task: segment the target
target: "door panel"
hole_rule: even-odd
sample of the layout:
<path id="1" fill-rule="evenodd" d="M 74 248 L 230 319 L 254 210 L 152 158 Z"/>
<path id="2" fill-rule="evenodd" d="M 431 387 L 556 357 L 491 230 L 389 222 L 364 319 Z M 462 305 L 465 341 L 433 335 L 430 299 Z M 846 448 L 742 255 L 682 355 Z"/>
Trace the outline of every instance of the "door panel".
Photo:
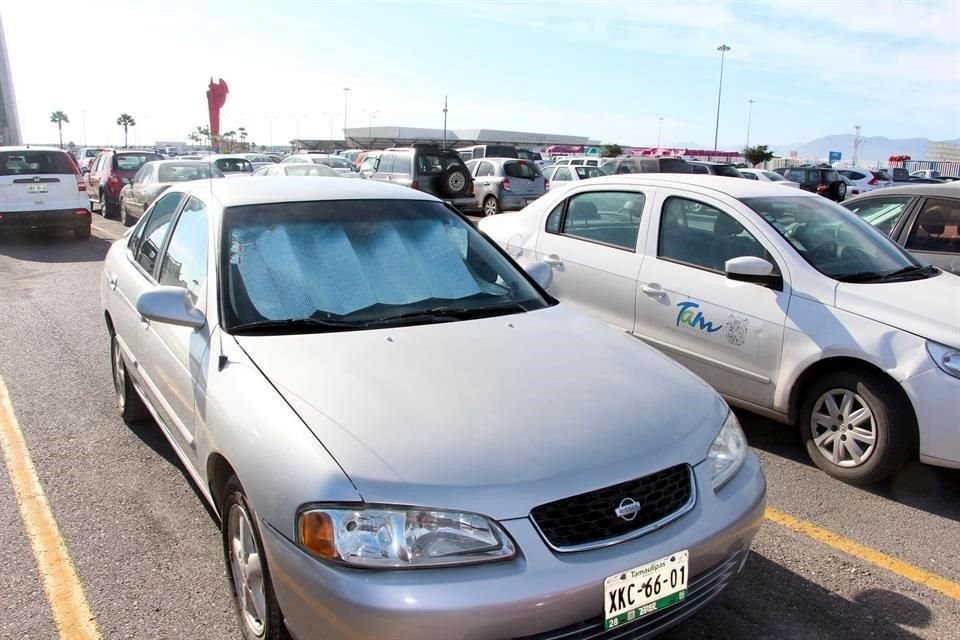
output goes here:
<path id="1" fill-rule="evenodd" d="M 694 197 L 660 196 L 657 211 L 651 219 L 648 257 L 643 261 L 639 281 L 635 334 L 661 349 L 695 372 L 722 393 L 765 407 L 772 407 L 781 354 L 786 313 L 790 297 L 789 283 L 785 282 L 782 291 L 728 279 L 722 271 L 726 259 L 749 255 L 763 257 L 778 264 L 755 227 L 736 211 L 708 198 Z"/>
<path id="2" fill-rule="evenodd" d="M 636 299 L 636 281 L 640 270 L 641 256 L 636 250 L 646 200 L 643 193 L 628 191 L 587 191 L 573 195 L 548 214 L 537 241 L 537 257 L 552 266 L 554 272 L 550 292 L 559 298 L 581 308 L 600 319 L 628 331 L 633 329 Z"/>

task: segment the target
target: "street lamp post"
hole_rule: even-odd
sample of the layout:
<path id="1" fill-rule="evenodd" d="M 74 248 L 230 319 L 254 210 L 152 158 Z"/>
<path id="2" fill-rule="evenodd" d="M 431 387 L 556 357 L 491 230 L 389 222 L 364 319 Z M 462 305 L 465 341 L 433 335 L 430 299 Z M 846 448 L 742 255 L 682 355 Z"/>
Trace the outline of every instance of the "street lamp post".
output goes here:
<path id="1" fill-rule="evenodd" d="M 362 109 L 368 116 L 368 139 L 372 140 L 372 126 L 377 114 L 379 113 L 379 110 L 374 111 L 370 111 L 366 109 Z"/>
<path id="2" fill-rule="evenodd" d="M 329 139 L 332 140 L 333 138 L 333 123 L 334 119 L 341 114 L 338 112 L 323 112 L 322 115 L 327 116 L 329 123 Z"/>
<path id="3" fill-rule="evenodd" d="M 750 134 L 751 123 L 752 117 L 752 109 L 753 105 L 756 101 L 753 99 L 748 99 L 748 117 L 746 139 L 746 148 L 749 148 Z"/>
<path id="4" fill-rule="evenodd" d="M 344 93 L 344 112 L 343 114 L 344 118 L 343 131 L 345 147 L 347 140 L 347 124 L 348 102 L 348 97 L 350 89 L 348 86 L 343 89 Z"/>
<path id="5" fill-rule="evenodd" d="M 448 96 L 445 95 L 445 98 L 443 112 L 444 116 L 443 133 L 443 143 L 442 147 L 444 150 L 446 146 L 447 128 L 447 124 L 448 102 Z"/>
<path id="6" fill-rule="evenodd" d="M 664 118 L 660 117 L 658 118 L 659 122 L 658 129 L 657 148 L 659 149 L 661 146 L 661 142 L 662 126 Z"/>
<path id="7" fill-rule="evenodd" d="M 723 73 L 725 53 L 732 48 L 723 43 L 716 49 L 721 52 L 721 59 L 720 76 L 718 92 L 718 99 L 716 115 L 715 137 L 714 146 L 714 151 L 716 151 L 718 146 L 718 138 L 719 124 L 720 110 L 722 91 Z"/>

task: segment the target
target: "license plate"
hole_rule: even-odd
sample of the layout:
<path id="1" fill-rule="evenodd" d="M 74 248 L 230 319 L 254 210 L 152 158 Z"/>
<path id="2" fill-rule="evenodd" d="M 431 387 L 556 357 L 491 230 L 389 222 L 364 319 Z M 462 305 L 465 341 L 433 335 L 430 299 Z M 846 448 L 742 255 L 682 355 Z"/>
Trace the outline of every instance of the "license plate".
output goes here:
<path id="1" fill-rule="evenodd" d="M 689 573 L 688 566 L 688 550 L 683 550 L 655 561 L 606 578 L 604 582 L 604 629 L 608 630 L 670 607 L 681 602 L 686 598 Z"/>
<path id="2" fill-rule="evenodd" d="M 46 184 L 32 184 L 27 186 L 27 193 L 33 194 L 40 193 L 47 193 L 48 189 Z"/>

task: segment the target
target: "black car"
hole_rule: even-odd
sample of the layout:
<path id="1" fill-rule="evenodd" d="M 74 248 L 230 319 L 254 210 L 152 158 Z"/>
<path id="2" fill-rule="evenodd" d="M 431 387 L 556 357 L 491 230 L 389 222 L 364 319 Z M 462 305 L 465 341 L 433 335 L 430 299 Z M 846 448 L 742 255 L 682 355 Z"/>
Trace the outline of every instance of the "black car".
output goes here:
<path id="1" fill-rule="evenodd" d="M 641 173 L 692 173 L 690 164 L 682 158 L 670 157 L 658 157 L 648 158 L 629 157 L 612 159 L 604 163 L 600 168 L 601 174 L 606 175 Z"/>
<path id="2" fill-rule="evenodd" d="M 743 178 L 743 174 L 740 173 L 735 165 L 727 163 L 723 163 L 691 160 L 687 162 L 690 166 L 692 173 L 697 174 L 704 174 L 715 175 L 724 177 Z"/>
<path id="3" fill-rule="evenodd" d="M 433 195 L 456 207 L 471 207 L 474 203 L 474 186 L 470 172 L 459 154 L 451 149 L 443 149 L 436 145 L 416 144 L 411 147 L 401 148 L 391 148 L 382 152 L 376 160 L 376 165 L 371 167 L 365 158 L 362 164 L 372 170 L 368 179 L 410 187 Z"/>
<path id="4" fill-rule="evenodd" d="M 802 166 L 800 167 L 790 167 L 778 172 L 788 179 L 799 184 L 801 189 L 818 194 L 836 202 L 842 202 L 847 196 L 847 185 L 837 170 L 831 167 Z"/>

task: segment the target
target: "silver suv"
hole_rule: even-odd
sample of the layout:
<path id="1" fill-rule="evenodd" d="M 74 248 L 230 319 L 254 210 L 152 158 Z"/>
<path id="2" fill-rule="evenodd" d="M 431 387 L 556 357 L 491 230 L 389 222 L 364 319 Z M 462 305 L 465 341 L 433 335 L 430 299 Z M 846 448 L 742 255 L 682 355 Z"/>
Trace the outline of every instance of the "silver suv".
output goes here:
<path id="1" fill-rule="evenodd" d="M 481 210 L 485 216 L 495 215 L 501 211 L 520 210 L 544 194 L 547 189 L 547 181 L 533 161 L 504 158 L 487 158 L 480 160 L 473 160 L 465 164 L 474 180 L 475 198 L 474 207 Z"/>
<path id="2" fill-rule="evenodd" d="M 474 204 L 473 181 L 467 168 L 460 156 L 453 149 L 442 149 L 435 145 L 416 145 L 408 148 L 392 148 L 382 152 L 375 169 L 369 176 L 370 180 L 382 181 L 409 187 L 431 194 L 458 208 L 471 208 Z"/>

